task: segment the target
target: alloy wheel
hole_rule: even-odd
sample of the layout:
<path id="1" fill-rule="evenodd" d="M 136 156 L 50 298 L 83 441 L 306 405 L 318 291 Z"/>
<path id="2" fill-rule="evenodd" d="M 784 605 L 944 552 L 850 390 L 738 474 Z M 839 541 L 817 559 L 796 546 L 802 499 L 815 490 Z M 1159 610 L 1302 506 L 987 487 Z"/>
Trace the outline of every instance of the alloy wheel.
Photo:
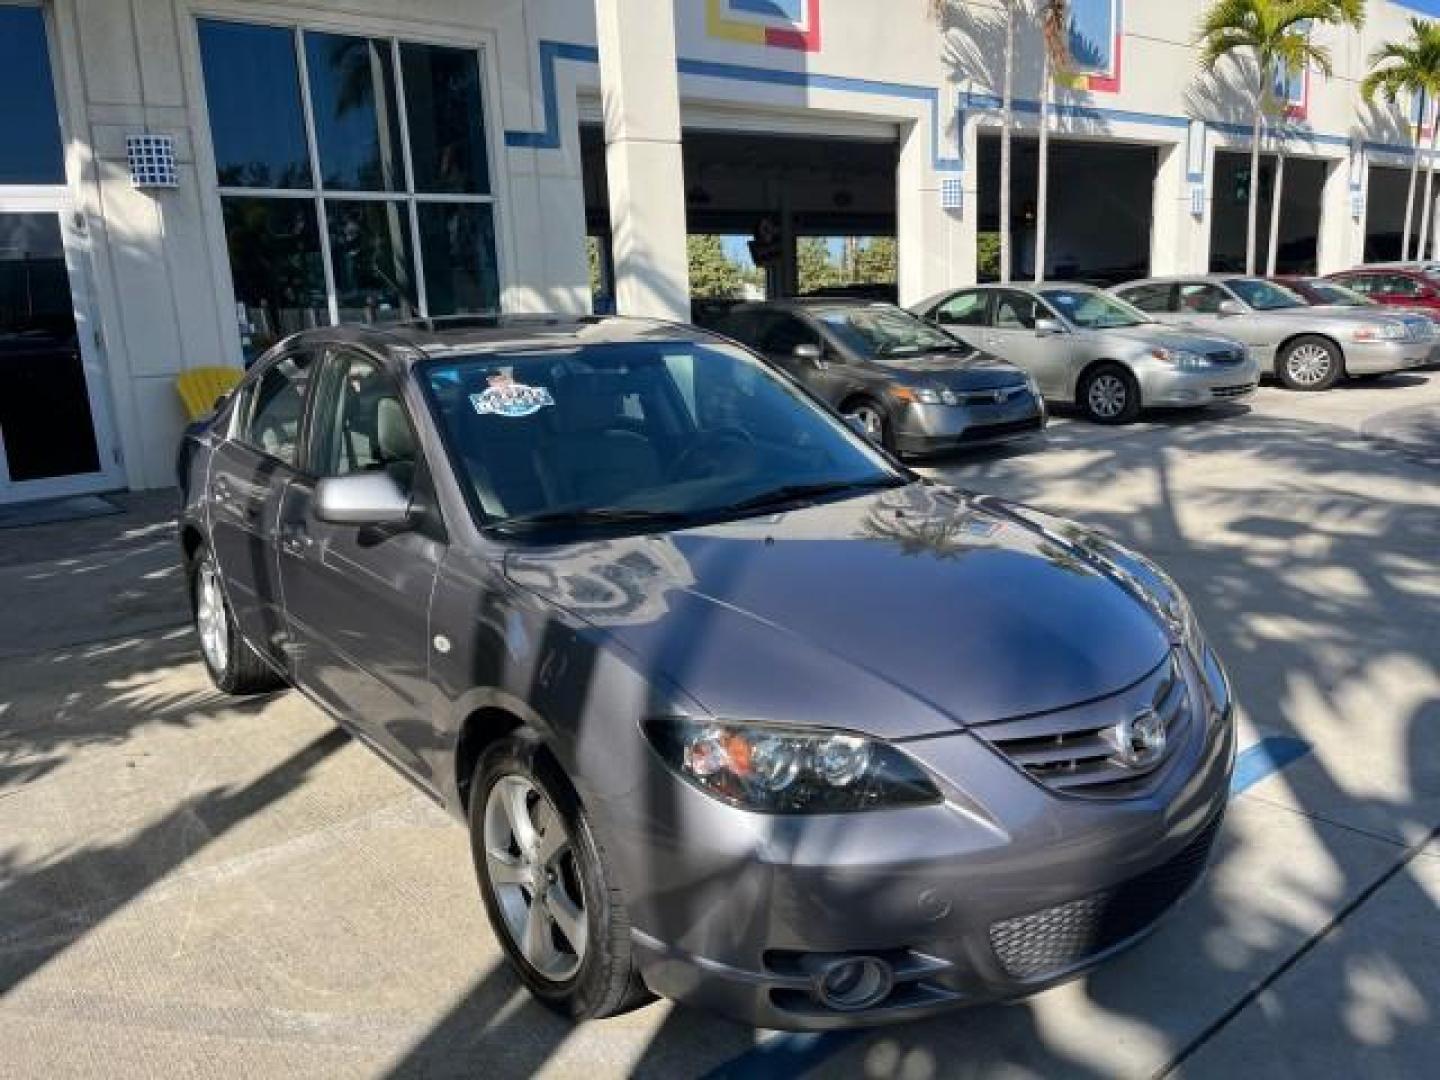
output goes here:
<path id="1" fill-rule="evenodd" d="M 1103 419 L 1113 419 L 1123 414 L 1128 404 L 1128 389 L 1122 379 L 1117 375 L 1109 373 L 1101 373 L 1091 381 L 1087 394 L 1088 405 L 1094 415 Z"/>
<path id="2" fill-rule="evenodd" d="M 1315 386 L 1324 382 L 1330 373 L 1332 359 L 1329 350 L 1317 343 L 1307 343 L 1296 346 L 1286 357 L 1286 373 L 1296 384 L 1304 386 Z"/>
<path id="3" fill-rule="evenodd" d="M 883 418 L 877 408 L 867 404 L 859 404 L 850 410 L 847 415 L 852 419 L 860 424 L 866 437 L 874 442 L 879 443 L 883 440 L 884 426 Z"/>
<path id="4" fill-rule="evenodd" d="M 229 625 L 217 572 L 213 563 L 207 558 L 198 571 L 196 585 L 196 625 L 202 649 L 207 660 L 214 672 L 224 672 L 228 665 L 230 645 L 229 638 Z"/>
<path id="5" fill-rule="evenodd" d="M 547 980 L 559 983 L 576 976 L 588 949 L 588 925 L 584 893 L 573 843 L 554 804 L 531 779 L 517 774 L 501 777 L 491 788 L 486 802 L 483 826 L 484 866 L 509 937 L 533 969 Z"/>

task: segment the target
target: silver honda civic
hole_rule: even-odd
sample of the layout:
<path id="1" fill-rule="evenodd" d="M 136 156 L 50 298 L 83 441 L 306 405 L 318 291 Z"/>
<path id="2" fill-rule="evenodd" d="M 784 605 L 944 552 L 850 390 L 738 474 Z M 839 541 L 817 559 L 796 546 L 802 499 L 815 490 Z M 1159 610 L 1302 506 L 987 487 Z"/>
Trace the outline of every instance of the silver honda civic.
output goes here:
<path id="1" fill-rule="evenodd" d="M 1395 310 L 1355 308 L 1316 308 L 1283 285 L 1263 279 L 1233 275 L 1152 278 L 1116 286 L 1113 292 L 1156 319 L 1192 332 L 1228 333 L 1248 345 L 1265 373 L 1272 373 L 1285 388 L 1301 391 L 1327 390 L 1346 377 L 1380 375 L 1426 365 L 1437 342 L 1436 324 L 1427 317 Z"/>
<path id="2" fill-rule="evenodd" d="M 1088 285 L 1049 283 L 1038 285 L 982 286 L 946 291 L 916 305 L 912 312 L 937 323 L 976 349 L 983 349 L 1028 371 L 1048 401 L 1077 405 L 1093 422 L 1108 424 L 1130 423 L 1146 408 L 1196 407 L 1245 397 L 1257 389 L 1258 368 L 1244 345 L 1230 337 L 1169 329 L 1132 306 Z"/>
<path id="3" fill-rule="evenodd" d="M 1078 974 L 1138 940 L 1200 880 L 1227 801 L 1236 738 L 1228 680 L 1179 588 L 1152 563 L 1098 534 L 1033 509 L 921 479 L 867 441 L 790 377 L 733 342 L 691 328 L 634 320 L 499 319 L 305 332 L 277 346 L 182 447 L 180 539 L 203 659 L 217 688 L 239 695 L 292 686 L 468 827 L 480 892 L 496 935 L 519 976 L 542 1002 L 577 1020 L 617 1014 L 659 993 L 768 1028 L 816 1030 L 919 1017 L 956 1006 L 1023 996 Z"/>

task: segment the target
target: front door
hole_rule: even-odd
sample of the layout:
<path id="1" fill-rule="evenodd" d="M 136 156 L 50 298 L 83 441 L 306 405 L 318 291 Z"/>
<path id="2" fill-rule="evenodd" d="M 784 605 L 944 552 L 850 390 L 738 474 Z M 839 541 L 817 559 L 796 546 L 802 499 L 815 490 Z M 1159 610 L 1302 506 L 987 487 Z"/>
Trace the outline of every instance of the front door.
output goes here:
<path id="1" fill-rule="evenodd" d="M 428 677 L 430 599 L 446 545 L 413 427 L 394 381 L 375 358 L 345 349 L 337 349 L 327 356 L 312 415 L 308 470 L 286 488 L 278 526 L 278 560 L 294 676 L 298 684 L 423 783 L 432 781 L 420 755 L 433 706 Z M 417 508 L 416 519 L 403 528 L 331 524 L 314 516 L 315 478 L 384 472 L 411 494 Z"/>
<path id="2" fill-rule="evenodd" d="M 1065 335 L 1040 336 L 1036 329 L 1037 318 L 1056 318 L 1053 313 L 1031 294 L 1014 289 L 997 289 L 992 292 L 993 297 L 988 328 L 984 337 L 984 349 L 1025 370 L 1035 378 L 1043 397 L 1054 400 L 1068 398 L 1072 392 L 1072 373 L 1070 369 L 1071 344 Z"/>
<path id="3" fill-rule="evenodd" d="M 0 503 L 66 496 L 118 487 L 121 482 L 102 391 L 94 323 L 90 316 L 82 257 L 73 248 L 69 234 L 75 220 L 58 199 L 7 199 L 0 195 Z"/>

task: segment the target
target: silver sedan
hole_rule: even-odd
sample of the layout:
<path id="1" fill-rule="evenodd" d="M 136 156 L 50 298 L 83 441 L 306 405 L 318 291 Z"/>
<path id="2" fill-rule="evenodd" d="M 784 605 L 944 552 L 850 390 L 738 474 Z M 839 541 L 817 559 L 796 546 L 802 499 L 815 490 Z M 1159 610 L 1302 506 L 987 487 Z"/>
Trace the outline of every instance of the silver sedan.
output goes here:
<path id="1" fill-rule="evenodd" d="M 1428 318 L 1399 311 L 1315 308 L 1286 287 L 1261 279 L 1234 275 L 1155 278 L 1118 285 L 1112 292 L 1155 318 L 1179 327 L 1231 335 L 1248 344 L 1263 370 L 1272 371 L 1281 384 L 1292 390 L 1315 391 L 1327 389 L 1344 377 L 1378 375 L 1426 365 L 1436 344 L 1436 325 Z"/>
<path id="2" fill-rule="evenodd" d="M 1163 326 L 1129 304 L 1091 286 L 1049 282 L 1036 286 L 984 286 L 948 291 L 923 302 L 912 311 L 939 324 L 974 347 L 991 352 L 1030 372 L 1048 401 L 1075 404 L 1093 421 L 1109 425 L 1134 420 L 1143 408 L 1195 407 L 1243 397 L 1255 391 L 1259 370 L 1243 343 L 1215 334 L 1183 333 Z"/>

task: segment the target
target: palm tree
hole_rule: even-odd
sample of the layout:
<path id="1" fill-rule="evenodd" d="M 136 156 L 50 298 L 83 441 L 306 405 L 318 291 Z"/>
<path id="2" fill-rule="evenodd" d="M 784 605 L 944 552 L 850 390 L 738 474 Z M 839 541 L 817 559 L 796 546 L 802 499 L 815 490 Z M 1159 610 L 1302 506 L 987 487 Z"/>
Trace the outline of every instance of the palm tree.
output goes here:
<path id="1" fill-rule="evenodd" d="M 1011 193 L 1014 68 L 1014 55 L 1016 7 L 1020 0 L 998 0 L 1004 11 L 1005 46 L 1002 59 L 1003 69 L 1001 148 L 1000 177 L 1000 245 L 999 278 L 1002 283 L 1011 281 L 1013 260 L 1011 231 L 1012 205 Z M 929 9 L 932 16 L 943 29 L 947 12 L 953 0 L 929 0 Z"/>
<path id="2" fill-rule="evenodd" d="M 1038 0 L 1040 24 L 1045 51 L 1042 89 L 1040 98 L 1036 230 L 1034 265 L 1034 282 L 1039 285 L 1045 278 L 1047 255 L 1049 132 L 1050 102 L 1058 73 L 1067 72 L 1071 65 L 1069 0 Z"/>
<path id="3" fill-rule="evenodd" d="M 1420 122 L 1415 126 L 1414 149 L 1406 207 L 1401 259 L 1409 259 L 1414 200 L 1421 157 L 1421 130 L 1431 103 L 1440 100 L 1440 25 L 1413 17 L 1410 21 L 1410 36 L 1404 41 L 1383 43 L 1369 57 L 1370 74 L 1361 82 L 1361 92 L 1366 101 L 1372 103 L 1378 92 L 1392 106 L 1403 92 L 1420 102 Z M 1432 131 L 1427 169 L 1420 241 L 1415 257 L 1423 259 L 1429 231 L 1437 139 L 1440 135 L 1440 116 L 1432 121 Z"/>
<path id="4" fill-rule="evenodd" d="M 1329 50 L 1314 42 L 1309 31 L 1313 24 L 1338 24 L 1360 29 L 1365 18 L 1365 0 L 1216 0 L 1203 17 L 1200 28 L 1201 66 L 1207 72 L 1214 72 L 1223 59 L 1248 55 L 1255 63 L 1257 79 L 1254 91 L 1247 238 L 1247 274 L 1255 273 L 1256 261 L 1259 179 L 1262 124 L 1267 116 L 1277 116 L 1286 106 L 1276 102 L 1275 84 L 1278 73 L 1313 67 L 1328 77 L 1333 71 Z M 1273 196 L 1278 201 L 1280 194 L 1278 187 Z"/>

